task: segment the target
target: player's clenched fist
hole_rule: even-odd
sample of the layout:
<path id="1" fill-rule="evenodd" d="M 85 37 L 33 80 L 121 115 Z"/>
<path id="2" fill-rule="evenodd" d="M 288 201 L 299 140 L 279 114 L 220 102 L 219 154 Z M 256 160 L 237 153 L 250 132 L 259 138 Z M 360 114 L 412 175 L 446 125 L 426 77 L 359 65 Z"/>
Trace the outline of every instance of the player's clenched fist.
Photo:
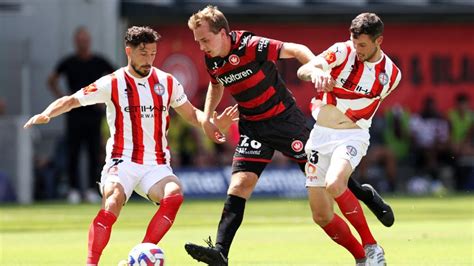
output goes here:
<path id="1" fill-rule="evenodd" d="M 311 73 L 311 82 L 315 84 L 314 85 L 317 91 L 320 92 L 327 92 L 332 91 L 333 88 L 335 84 L 335 82 L 331 75 L 327 72 L 322 70 L 322 69 L 315 67 Z"/>
<path id="2" fill-rule="evenodd" d="M 25 122 L 24 128 L 30 128 L 32 125 L 37 124 L 45 124 L 49 122 L 50 121 L 50 117 L 46 115 L 42 114 L 37 114 L 30 118 L 26 124 Z"/>

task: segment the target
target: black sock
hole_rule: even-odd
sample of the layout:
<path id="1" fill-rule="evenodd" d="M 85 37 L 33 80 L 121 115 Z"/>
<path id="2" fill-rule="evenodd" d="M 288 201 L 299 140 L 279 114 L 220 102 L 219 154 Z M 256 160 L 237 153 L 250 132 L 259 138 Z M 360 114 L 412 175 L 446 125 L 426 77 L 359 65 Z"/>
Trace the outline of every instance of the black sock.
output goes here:
<path id="1" fill-rule="evenodd" d="M 231 244 L 236 233 L 242 222 L 245 208 L 246 199 L 236 196 L 232 195 L 228 195 L 224 207 L 218 229 L 216 240 L 216 246 L 227 258 Z"/>
<path id="2" fill-rule="evenodd" d="M 374 198 L 371 190 L 363 188 L 354 178 L 350 177 L 348 181 L 348 187 L 351 191 L 356 197 L 358 199 L 365 203 L 367 205 L 371 203 L 372 203 L 373 198 Z"/>

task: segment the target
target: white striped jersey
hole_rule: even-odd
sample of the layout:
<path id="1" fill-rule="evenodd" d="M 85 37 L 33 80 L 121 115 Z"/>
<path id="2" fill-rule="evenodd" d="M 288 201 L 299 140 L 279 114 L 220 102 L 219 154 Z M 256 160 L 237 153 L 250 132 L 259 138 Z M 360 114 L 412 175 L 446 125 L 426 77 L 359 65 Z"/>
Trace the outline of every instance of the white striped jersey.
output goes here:
<path id="1" fill-rule="evenodd" d="M 80 90 L 74 94 L 82 106 L 105 102 L 107 108 L 106 115 L 111 137 L 108 139 L 106 151 L 107 155 L 106 159 L 119 158 L 141 164 L 149 165 L 170 164 L 170 154 L 166 136 L 170 121 L 169 110 L 170 106 L 176 108 L 188 101 L 187 97 L 181 84 L 171 75 L 153 67 L 148 76 L 140 79 L 132 76 L 124 66 L 111 74 L 103 77 L 92 84 Z"/>
<path id="2" fill-rule="evenodd" d="M 318 56 L 318 62 L 323 63 L 323 70 L 328 71 L 336 82 L 332 92 L 324 93 L 318 93 L 316 99 L 322 100 L 323 104 L 330 104 L 334 105 L 361 128 L 367 130 L 371 127 L 372 118 L 383 99 L 389 95 L 397 86 L 401 78 L 401 72 L 388 56 L 382 52 L 381 58 L 376 62 L 362 62 L 357 59 L 356 52 L 352 41 L 336 43 Z"/>

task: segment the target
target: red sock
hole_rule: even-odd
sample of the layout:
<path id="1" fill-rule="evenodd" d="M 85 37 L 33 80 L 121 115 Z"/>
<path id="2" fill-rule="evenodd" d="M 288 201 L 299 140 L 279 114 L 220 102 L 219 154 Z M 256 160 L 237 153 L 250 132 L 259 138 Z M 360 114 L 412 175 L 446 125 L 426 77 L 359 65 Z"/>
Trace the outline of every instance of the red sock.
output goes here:
<path id="1" fill-rule="evenodd" d="M 154 216 L 151 220 L 148 226 L 146 234 L 142 242 L 152 243 L 157 244 L 171 227 L 173 223 L 180 206 L 184 199 L 181 194 L 175 194 L 162 199 L 160 202 L 160 206 L 158 210 Z"/>
<path id="2" fill-rule="evenodd" d="M 101 209 L 91 224 L 89 230 L 88 249 L 88 253 L 87 264 L 98 264 L 101 255 L 103 250 L 107 244 L 110 238 L 112 226 L 115 222 L 117 218 L 113 213 L 105 210 Z"/>
<path id="3" fill-rule="evenodd" d="M 323 230 L 328 234 L 331 239 L 340 245 L 344 247 L 353 255 L 355 259 L 360 259 L 365 258 L 365 253 L 364 249 L 354 236 L 352 234 L 349 227 L 343 219 L 338 216 L 339 215 L 334 214 L 334 216 L 330 223 L 323 227 Z"/>
<path id="4" fill-rule="evenodd" d="M 352 192 L 348 188 L 345 192 L 335 199 L 341 211 L 358 232 L 361 238 L 363 246 L 370 244 L 374 244 L 377 242 L 372 235 L 369 228 L 361 206 L 359 202 Z"/>

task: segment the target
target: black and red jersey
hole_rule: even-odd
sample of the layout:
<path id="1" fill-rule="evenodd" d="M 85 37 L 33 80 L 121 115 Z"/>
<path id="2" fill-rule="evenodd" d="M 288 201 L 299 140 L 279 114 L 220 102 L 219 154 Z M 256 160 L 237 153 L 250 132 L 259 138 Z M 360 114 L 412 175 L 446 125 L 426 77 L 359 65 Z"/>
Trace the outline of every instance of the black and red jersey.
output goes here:
<path id="1" fill-rule="evenodd" d="M 279 74 L 276 65 L 283 42 L 254 35 L 253 33 L 245 31 L 230 31 L 231 43 L 231 50 L 227 57 L 210 57 L 206 55 L 206 65 L 213 84 L 221 83 L 231 94 L 237 102 L 242 119 L 253 121 L 265 120 L 273 117 L 281 113 L 296 104 L 293 96 Z"/>

